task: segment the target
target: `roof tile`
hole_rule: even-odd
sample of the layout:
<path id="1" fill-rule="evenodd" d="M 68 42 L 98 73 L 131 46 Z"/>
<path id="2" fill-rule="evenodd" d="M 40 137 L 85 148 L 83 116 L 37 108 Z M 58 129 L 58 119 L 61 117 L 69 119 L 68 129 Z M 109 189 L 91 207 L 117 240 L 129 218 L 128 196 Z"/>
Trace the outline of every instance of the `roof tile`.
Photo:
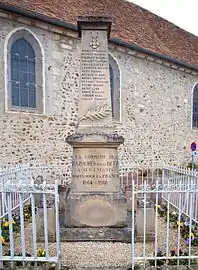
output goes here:
<path id="1" fill-rule="evenodd" d="M 79 1 L 71 0 L 0 0 L 0 3 L 19 8 L 25 11 L 32 11 L 47 16 L 47 17 L 60 20 L 70 24 L 77 25 L 77 17 L 79 16 L 94 15 L 111 16 L 112 20 L 112 25 L 111 38 L 118 38 L 122 40 L 136 45 L 142 48 L 147 49 L 156 53 L 159 53 L 193 65 L 198 65 L 198 37 L 191 34 L 169 22 L 132 3 L 122 0 L 77 0 Z"/>

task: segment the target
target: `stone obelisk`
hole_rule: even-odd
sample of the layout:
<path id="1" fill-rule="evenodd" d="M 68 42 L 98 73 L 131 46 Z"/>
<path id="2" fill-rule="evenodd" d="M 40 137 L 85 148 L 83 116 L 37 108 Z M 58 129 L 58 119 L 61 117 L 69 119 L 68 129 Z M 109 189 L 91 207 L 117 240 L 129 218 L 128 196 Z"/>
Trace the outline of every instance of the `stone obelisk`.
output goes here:
<path id="1" fill-rule="evenodd" d="M 71 188 L 66 200 L 66 204 L 65 227 L 62 231 L 62 240 L 76 240 L 127 241 L 128 237 L 126 227 L 126 220 L 127 214 L 126 199 L 121 191 L 120 186 L 117 151 L 120 144 L 124 142 L 123 137 L 116 135 L 113 130 L 111 102 L 109 67 L 108 54 L 108 38 L 110 34 L 111 20 L 105 17 L 79 17 L 78 22 L 79 33 L 81 37 L 81 67 L 80 88 L 79 111 L 79 122 L 74 135 L 68 136 L 66 140 L 73 148 L 72 175 L 71 184 Z"/>

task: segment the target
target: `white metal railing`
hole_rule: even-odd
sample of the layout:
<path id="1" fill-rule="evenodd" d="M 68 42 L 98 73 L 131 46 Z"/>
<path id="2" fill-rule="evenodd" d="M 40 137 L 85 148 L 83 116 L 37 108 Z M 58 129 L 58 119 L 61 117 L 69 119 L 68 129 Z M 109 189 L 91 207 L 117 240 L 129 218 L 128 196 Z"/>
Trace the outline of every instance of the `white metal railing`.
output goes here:
<path id="1" fill-rule="evenodd" d="M 29 177 L 28 176 L 26 172 L 28 172 L 30 167 L 29 168 L 29 164 L 26 164 L 22 165 L 8 166 L 0 167 L 0 183 L 3 187 L 4 183 L 8 183 L 15 184 L 19 182 L 22 183 L 30 183 Z M 4 219 L 7 217 L 8 213 L 8 198 L 9 200 L 7 193 L 0 190 L 0 219 Z M 11 203 L 12 211 L 14 211 L 18 209 L 20 205 L 20 198 L 18 193 L 14 192 L 11 195 Z M 23 194 L 22 196 L 22 200 L 24 204 L 28 202 L 30 199 L 30 194 Z"/>
<path id="2" fill-rule="evenodd" d="M 18 183 L 23 185 L 30 184 L 32 181 L 36 183 L 40 183 L 44 181 L 53 183 L 55 178 L 61 184 L 67 184 L 68 177 L 65 171 L 65 167 L 62 165 L 58 165 L 56 164 L 50 165 L 35 163 L 31 164 L 27 163 L 28 164 L 21 164 L 10 166 L 6 166 L 0 167 L 0 183 L 7 183 L 14 184 Z M 0 196 L 0 218 L 5 218 L 8 214 L 8 199 L 7 194 L 1 191 Z M 18 210 L 20 201 L 19 194 L 14 192 L 10 195 L 12 196 L 11 202 L 12 200 L 12 210 Z M 22 194 L 23 203 L 28 203 L 30 200 L 30 194 Z"/>
<path id="3" fill-rule="evenodd" d="M 6 182 L 11 179 L 12 182 L 17 179 L 21 179 L 21 181 L 28 182 L 30 178 L 31 179 L 35 181 L 50 179 L 52 179 L 56 174 L 56 179 L 58 180 L 59 184 L 64 185 L 71 179 L 71 172 L 67 172 L 65 165 L 61 164 L 55 164 L 57 163 L 50 164 L 39 162 L 34 162 L 30 163 L 13 165 L 9 165 L 1 166 L 0 169 L 0 177 L 3 173 L 5 176 L 5 172 L 9 172 L 9 173 L 5 179 Z M 29 171 L 29 176 L 28 174 Z"/>
<path id="4" fill-rule="evenodd" d="M 148 261 L 153 261 L 155 267 L 160 259 L 167 263 L 172 260 L 176 260 L 179 266 L 184 258 L 188 261 L 189 268 L 193 259 L 198 259 L 198 255 L 193 253 L 193 249 L 191 244 L 193 228 L 192 224 L 197 221 L 197 213 L 198 173 L 179 168 L 164 166 L 162 170 L 141 170 L 137 169 L 131 170 L 127 169 L 120 171 L 120 180 L 122 189 L 130 188 L 131 192 L 132 238 L 132 269 L 134 269 L 135 265 L 139 261 L 143 263 L 144 267 L 148 267 Z M 3 215 L 0 219 L 0 262 L 10 261 L 35 262 L 56 262 L 60 266 L 60 246 L 59 213 L 58 184 L 62 182 L 62 173 L 57 173 L 58 168 L 54 166 L 46 166 L 36 165 L 34 166 L 24 165 L 20 167 L 4 169 L 0 170 L 0 193 L 7 197 L 6 201 L 7 213 L 9 224 L 9 244 L 10 256 L 5 255 L 2 239 L 2 229 Z M 37 254 L 38 245 L 37 240 L 37 227 L 35 207 L 36 205 L 35 200 L 38 193 L 42 198 L 43 203 L 44 231 L 44 244 L 46 252 L 45 257 L 38 257 Z M 56 227 L 56 254 L 50 256 L 48 238 L 48 225 L 47 196 L 54 196 Z M 14 234 L 12 227 L 13 209 L 13 194 L 17 194 L 18 205 L 21 228 L 21 256 L 15 255 L 14 251 L 15 247 Z M 29 196 L 29 201 L 31 205 L 32 227 L 32 253 L 30 257 L 26 255 L 26 243 L 27 237 L 25 233 L 25 224 L 23 211 L 24 209 L 24 196 Z M 162 256 L 158 256 L 159 242 L 159 214 L 158 205 L 164 203 L 166 208 L 165 219 L 165 247 L 166 247 Z M 135 205 L 138 201 L 144 206 L 141 208 L 142 214 L 143 233 L 142 236 L 142 252 L 135 254 L 135 246 L 137 222 L 137 212 L 135 212 Z M 177 217 L 178 227 L 176 233 L 176 253 L 174 257 L 169 255 L 170 251 L 169 243 L 173 240 L 168 236 L 171 229 L 170 222 L 170 215 L 173 208 L 177 210 Z M 152 202 L 156 206 L 153 210 L 152 224 L 154 231 L 154 253 L 148 252 L 147 247 L 148 220 L 147 219 L 149 215 L 147 202 Z M 189 240 L 188 251 L 184 256 L 180 254 L 181 240 L 181 222 L 183 219 L 183 214 L 185 214 L 185 220 L 188 224 L 188 230 Z"/>
<path id="5" fill-rule="evenodd" d="M 170 205 L 179 210 L 188 217 L 190 217 L 190 192 L 188 188 L 193 185 L 197 185 L 198 183 L 198 172 L 188 169 L 173 167 L 167 166 L 163 168 L 162 184 L 165 185 L 182 186 L 185 188 L 186 192 L 182 194 L 181 199 L 181 204 L 180 206 L 179 195 L 178 193 L 174 193 L 170 195 L 169 199 L 167 193 L 162 194 L 162 198 L 166 201 L 169 201 Z M 192 201 L 193 206 L 192 213 L 192 218 L 196 223 L 198 220 L 198 192 L 194 192 L 193 194 Z"/>
<path id="6" fill-rule="evenodd" d="M 149 267 L 149 263 L 156 267 L 160 261 L 165 266 L 173 262 L 179 267 L 185 262 L 189 268 L 195 263 L 198 270 L 198 255 L 194 249 L 193 242 L 198 235 L 198 230 L 194 230 L 197 219 L 197 211 L 198 177 L 198 173 L 183 169 L 165 166 L 157 178 L 153 172 L 153 174 L 144 173 L 144 176 L 139 179 L 140 173 L 134 172 L 130 173 L 131 190 L 132 228 L 132 270 L 135 269 L 135 264 L 142 264 L 146 269 Z M 149 221 L 153 231 L 153 250 L 147 249 L 148 241 L 147 242 Z M 142 226 L 142 249 L 137 255 L 135 248 L 140 226 Z M 162 218 L 159 214 L 159 210 L 163 206 L 166 210 L 163 215 L 163 219 L 165 223 L 165 230 L 161 231 L 159 227 L 159 220 Z M 183 247 L 183 226 L 187 226 L 185 227 L 188 243 L 186 246 L 186 252 L 182 255 L 181 250 Z M 159 249 L 161 249 L 159 238 L 162 237 L 162 233 L 165 236 L 163 244 L 165 250 L 159 254 Z M 173 256 L 170 246 L 174 240 L 175 253 Z M 170 238 L 170 231 L 174 229 L 175 239 Z M 176 218 L 173 227 L 171 218 L 174 212 Z M 148 202 L 153 202 L 153 207 L 150 208 L 150 213 L 148 210 Z M 141 222 L 138 220 L 139 212 L 141 212 Z M 137 205 L 137 210 L 135 210 L 135 205 Z M 187 205 L 188 207 L 188 211 L 186 211 Z M 151 217 L 151 212 L 153 213 Z"/>
<path id="7" fill-rule="evenodd" d="M 60 269 L 60 251 L 59 208 L 58 182 L 54 168 L 51 166 L 31 166 L 27 165 L 17 166 L 10 168 L 4 168 L 0 170 L 0 194 L 2 205 L 5 206 L 3 215 L 1 212 L 0 223 L 0 269 L 3 269 L 3 264 L 7 261 L 11 262 L 11 267 L 13 267 L 15 261 L 28 262 L 54 262 L 58 264 L 58 269 Z M 49 195 L 54 202 L 55 208 L 55 220 L 56 226 L 54 234 L 56 235 L 56 253 L 51 256 L 49 252 L 48 229 L 49 225 L 48 222 L 48 209 L 47 211 Z M 37 253 L 39 246 L 37 239 L 37 224 L 36 203 L 38 198 L 38 194 L 42 202 L 44 230 L 44 244 L 45 256 L 39 257 Z M 24 208 L 27 200 L 31 207 L 31 221 L 32 231 L 31 229 L 32 239 L 32 254 L 27 256 L 27 251 L 26 246 L 27 242 L 31 241 L 29 238 L 30 236 L 25 233 L 25 221 Z M 20 222 L 21 240 L 21 254 L 15 254 L 15 235 L 13 229 L 13 218 L 14 210 L 17 210 Z M 9 224 L 8 233 L 9 242 L 4 247 L 4 234 L 3 230 L 5 222 L 5 217 Z M 7 250 L 9 250 L 9 257 L 7 254 Z"/>
<path id="8" fill-rule="evenodd" d="M 138 186 L 140 186 L 144 184 L 144 180 L 145 182 L 146 180 L 147 184 L 151 184 L 155 183 L 157 179 L 160 180 L 162 175 L 162 169 L 150 169 L 132 168 L 122 168 L 124 169 L 120 169 L 120 184 L 122 189 L 124 189 L 132 185 L 132 180 L 134 180 L 134 183 Z"/>

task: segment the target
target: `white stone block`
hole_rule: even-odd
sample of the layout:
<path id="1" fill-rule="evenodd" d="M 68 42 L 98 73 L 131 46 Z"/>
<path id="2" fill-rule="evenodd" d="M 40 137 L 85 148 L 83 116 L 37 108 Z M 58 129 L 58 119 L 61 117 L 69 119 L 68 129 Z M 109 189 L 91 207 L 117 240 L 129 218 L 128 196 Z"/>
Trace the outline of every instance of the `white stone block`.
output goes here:
<path id="1" fill-rule="evenodd" d="M 36 21 L 36 26 L 43 29 L 48 30 L 49 27 L 47 23 L 43 23 L 38 21 Z"/>
<path id="2" fill-rule="evenodd" d="M 0 17 L 4 18 L 8 18 L 9 16 L 9 14 L 2 12 L 0 12 Z"/>
<path id="3" fill-rule="evenodd" d="M 141 53 L 137 53 L 137 57 L 145 59 L 143 58 L 146 58 L 146 55 Z"/>
<path id="4" fill-rule="evenodd" d="M 18 22 L 20 22 L 24 24 L 30 25 L 31 24 L 31 20 L 23 17 L 19 17 L 17 18 Z"/>
<path id="5" fill-rule="evenodd" d="M 72 50 L 72 46 L 62 43 L 61 44 L 61 48 L 69 50 Z"/>
<path id="6" fill-rule="evenodd" d="M 53 35 L 54 39 L 54 40 L 59 41 L 60 39 L 60 34 L 55 34 Z"/>

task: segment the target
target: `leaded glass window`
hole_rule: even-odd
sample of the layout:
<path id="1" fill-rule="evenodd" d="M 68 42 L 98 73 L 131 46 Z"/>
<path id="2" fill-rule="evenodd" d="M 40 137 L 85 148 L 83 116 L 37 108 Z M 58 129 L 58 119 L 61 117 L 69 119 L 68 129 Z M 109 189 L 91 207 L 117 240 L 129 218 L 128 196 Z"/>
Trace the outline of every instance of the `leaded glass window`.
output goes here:
<path id="1" fill-rule="evenodd" d="M 27 108 L 36 108 L 36 83 L 35 60 L 35 53 L 30 43 L 24 38 L 19 39 L 15 40 L 11 47 L 11 98 L 12 106 Z"/>
<path id="2" fill-rule="evenodd" d="M 34 113 L 43 114 L 44 112 L 44 94 L 45 90 L 44 55 L 44 51 L 41 43 L 34 33 L 29 29 L 19 27 L 14 30 L 11 35 L 8 33 L 8 38 L 6 42 L 6 52 L 7 61 L 5 65 L 6 74 L 5 75 L 5 82 L 6 102 L 5 107 L 7 111 Z"/>
<path id="3" fill-rule="evenodd" d="M 192 122 L 192 126 L 196 128 L 198 128 L 198 84 L 196 84 L 195 88 L 194 86 L 193 97 L 193 111 Z"/>

